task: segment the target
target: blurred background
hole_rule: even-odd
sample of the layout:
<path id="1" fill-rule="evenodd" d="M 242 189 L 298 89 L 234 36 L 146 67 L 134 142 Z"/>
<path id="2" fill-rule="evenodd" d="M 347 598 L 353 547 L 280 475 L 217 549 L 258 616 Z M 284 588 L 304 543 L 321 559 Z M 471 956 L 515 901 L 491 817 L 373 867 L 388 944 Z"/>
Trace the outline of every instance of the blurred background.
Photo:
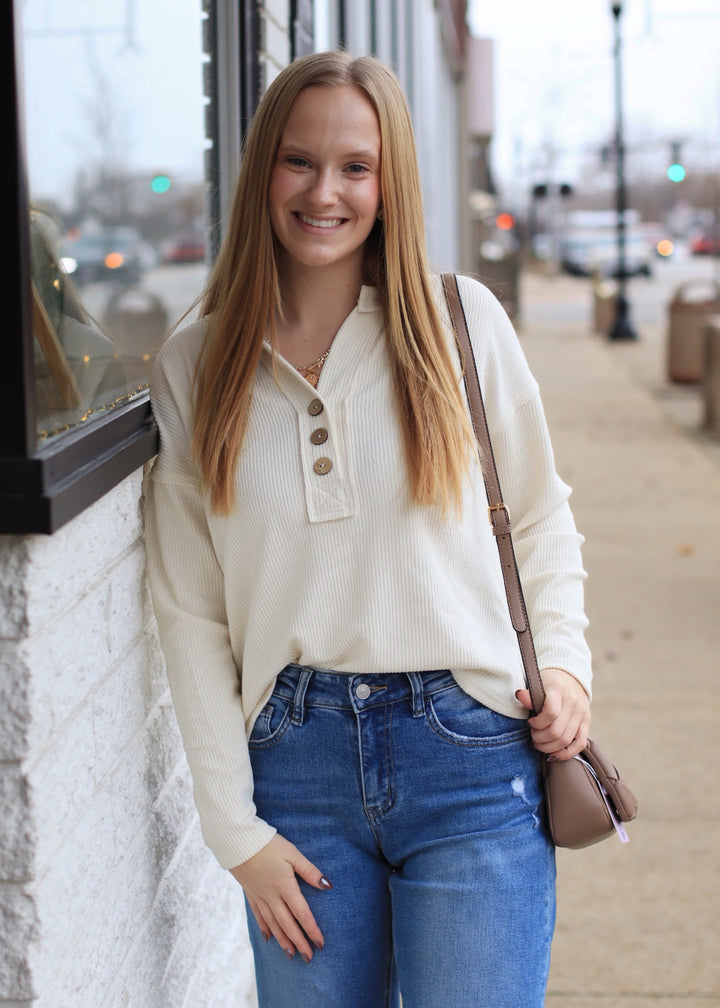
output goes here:
<path id="1" fill-rule="evenodd" d="M 468 22 L 480 60 L 492 66 L 486 77 L 493 93 L 476 131 L 478 162 L 472 199 L 481 234 L 480 260 L 507 258 L 517 248 L 524 267 L 604 281 L 618 276 L 618 167 L 622 167 L 625 279 L 640 278 L 630 286 L 638 321 L 667 319 L 667 304 L 682 283 L 684 297 L 706 299 L 720 280 L 718 215 L 720 207 L 720 7 L 716 0 L 632 0 L 614 5 L 606 0 L 587 0 L 580 6 L 567 0 L 538 4 L 524 0 L 502 5 L 473 0 L 468 9 Z M 519 311 L 520 293 L 507 288 L 499 293 Z M 618 103 L 622 114 L 622 166 L 618 165 Z M 510 286 L 514 272 L 506 261 L 504 283 Z"/>

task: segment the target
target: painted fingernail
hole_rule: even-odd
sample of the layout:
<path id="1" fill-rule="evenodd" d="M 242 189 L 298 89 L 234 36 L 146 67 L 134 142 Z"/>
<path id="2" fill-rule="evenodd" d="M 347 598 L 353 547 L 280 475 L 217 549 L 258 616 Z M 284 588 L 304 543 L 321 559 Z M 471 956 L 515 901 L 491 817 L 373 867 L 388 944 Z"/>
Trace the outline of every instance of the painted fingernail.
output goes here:
<path id="1" fill-rule="evenodd" d="M 287 958 L 292 961 L 294 957 L 294 951 L 286 948 L 284 952 Z"/>
<path id="2" fill-rule="evenodd" d="M 261 932 L 263 940 L 267 943 L 268 942 L 270 938 L 270 934 L 266 933 L 265 931 Z"/>
<path id="3" fill-rule="evenodd" d="M 322 876 L 320 879 L 320 885 L 324 888 L 328 889 L 332 889 L 333 887 L 330 881 L 326 877 Z"/>
<path id="4" fill-rule="evenodd" d="M 314 946 L 318 951 L 322 951 L 324 948 L 324 943 L 317 942 L 313 942 Z"/>
<path id="5" fill-rule="evenodd" d="M 311 961 L 311 957 L 310 956 L 306 954 L 302 954 L 302 958 L 305 963 L 305 964 L 309 965 Z"/>

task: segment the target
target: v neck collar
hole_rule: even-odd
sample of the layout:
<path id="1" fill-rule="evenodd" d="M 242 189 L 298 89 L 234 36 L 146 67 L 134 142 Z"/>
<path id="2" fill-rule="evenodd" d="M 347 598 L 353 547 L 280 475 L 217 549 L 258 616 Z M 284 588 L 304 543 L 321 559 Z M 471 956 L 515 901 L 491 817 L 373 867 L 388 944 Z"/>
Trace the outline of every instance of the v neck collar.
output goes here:
<path id="1" fill-rule="evenodd" d="M 333 340 L 330 351 L 321 371 L 317 389 L 312 386 L 282 354 L 273 352 L 269 342 L 264 342 L 262 364 L 275 378 L 286 395 L 298 405 L 305 405 L 309 398 L 322 398 L 330 388 L 333 396 L 345 397 L 354 385 L 363 359 L 373 344 L 381 335 L 380 305 L 376 287 L 362 285 L 356 305 L 342 323 Z"/>

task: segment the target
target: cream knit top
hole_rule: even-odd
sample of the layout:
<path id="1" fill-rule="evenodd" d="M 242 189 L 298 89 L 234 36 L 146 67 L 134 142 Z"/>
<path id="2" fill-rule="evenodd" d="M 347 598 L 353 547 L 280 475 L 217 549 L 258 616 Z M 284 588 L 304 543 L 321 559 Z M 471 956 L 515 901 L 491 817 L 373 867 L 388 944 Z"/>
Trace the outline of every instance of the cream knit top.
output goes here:
<path id="1" fill-rule="evenodd" d="M 201 319 L 175 334 L 161 347 L 153 373 L 151 400 L 160 431 L 160 450 L 145 487 L 148 575 L 173 701 L 191 772 L 204 838 L 224 868 L 242 863 L 268 842 L 275 830 L 256 816 L 246 738 L 279 673 L 289 662 L 364 675 L 449 668 L 462 688 L 490 708 L 513 717 L 527 716 L 514 694 L 525 683 L 516 638 L 509 619 L 496 545 L 490 529 L 481 474 L 476 464 L 466 486 L 462 520 L 444 519 L 434 507 L 416 507 L 410 500 L 381 313 L 374 288 L 363 287 L 357 305 L 339 329 L 315 390 L 282 357 L 274 362 L 268 346 L 258 370 L 250 420 L 236 474 L 237 510 L 227 519 L 211 514 L 191 453 L 193 373 L 207 323 Z M 582 543 L 567 505 L 570 491 L 557 475 L 538 391 L 506 313 L 482 285 L 460 276 L 460 287 L 477 361 L 501 484 L 513 522 L 513 534 L 540 666 L 565 668 L 590 689 L 590 656 L 584 637 Z M 438 278 L 438 303 L 447 319 Z"/>

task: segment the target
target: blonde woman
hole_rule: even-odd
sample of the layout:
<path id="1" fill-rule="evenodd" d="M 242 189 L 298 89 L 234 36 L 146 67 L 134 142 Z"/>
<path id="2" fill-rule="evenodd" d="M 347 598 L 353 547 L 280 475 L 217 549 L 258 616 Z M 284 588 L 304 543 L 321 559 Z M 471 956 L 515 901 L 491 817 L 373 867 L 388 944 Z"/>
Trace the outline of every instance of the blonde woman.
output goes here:
<path id="1" fill-rule="evenodd" d="M 528 724 L 529 702 L 486 508 L 481 472 L 461 385 L 460 367 L 437 277 L 428 270 L 420 182 L 409 111 L 395 76 L 374 59 L 335 52 L 307 56 L 281 72 L 261 101 L 249 133 L 228 232 L 202 302 L 200 320 L 173 334 L 159 353 L 151 391 L 162 443 L 146 489 L 149 579 L 175 707 L 186 749 L 205 841 L 246 893 L 261 1008 L 375 1008 L 403 1004 L 405 1008 L 532 1008 L 543 1004 L 554 918 L 554 851 L 543 824 L 538 750 L 565 760 L 584 748 L 589 722 L 590 659 L 584 638 L 581 544 L 568 507 L 569 490 L 557 477 L 538 393 L 506 315 L 482 285 L 461 277 L 461 290 L 478 364 L 546 689 L 546 705 Z"/>

